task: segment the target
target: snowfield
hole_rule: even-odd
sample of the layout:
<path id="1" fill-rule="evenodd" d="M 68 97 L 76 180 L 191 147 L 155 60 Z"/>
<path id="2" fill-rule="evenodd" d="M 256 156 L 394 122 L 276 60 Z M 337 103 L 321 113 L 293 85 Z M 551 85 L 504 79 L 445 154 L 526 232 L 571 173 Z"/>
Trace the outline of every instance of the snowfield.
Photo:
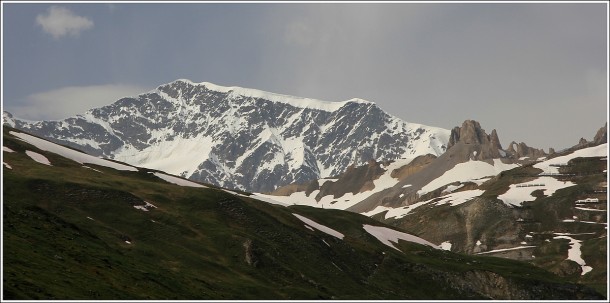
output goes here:
<path id="1" fill-rule="evenodd" d="M 344 238 L 343 234 L 333 229 L 318 223 L 312 220 L 297 214 L 293 213 L 294 216 L 305 223 L 306 223 L 306 227 L 312 227 L 320 231 L 337 238 L 342 240 Z"/>
<path id="2" fill-rule="evenodd" d="M 88 163 L 113 168 L 119 170 L 134 171 L 138 171 L 136 167 L 129 166 L 99 158 L 80 152 L 59 145 L 33 136 L 23 133 L 12 131 L 10 131 L 10 134 L 26 142 L 35 146 L 40 149 L 54 153 L 77 162 L 81 164 Z"/>
<path id="3" fill-rule="evenodd" d="M 552 196 L 557 190 L 575 185 L 577 185 L 569 181 L 560 181 L 552 177 L 547 176 L 543 176 L 532 181 L 515 184 L 511 184 L 509 190 L 505 193 L 498 196 L 498 198 L 508 205 L 519 206 L 526 201 L 534 201 L 536 198 L 530 194 L 537 190 L 543 190 L 544 195 L 548 196 Z"/>
<path id="4" fill-rule="evenodd" d="M 391 163 L 383 174 L 373 181 L 374 187 L 372 190 L 358 193 L 354 195 L 353 193 L 347 193 L 340 197 L 336 198 L 332 195 L 323 196 L 318 202 L 315 198 L 319 191 L 320 190 L 315 190 L 307 196 L 303 191 L 293 193 L 289 196 L 279 196 L 256 193 L 256 196 L 273 200 L 289 205 L 305 205 L 322 208 L 341 209 L 346 209 L 352 206 L 376 193 L 394 186 L 398 183 L 398 179 L 391 177 L 392 171 L 406 165 L 412 161 L 412 157 L 407 159 L 401 159 Z M 323 179 L 317 181 L 321 184 L 329 181 L 334 182 L 335 179 Z"/>
<path id="5" fill-rule="evenodd" d="M 485 180 L 479 180 L 482 178 L 496 175 L 503 171 L 509 170 L 519 166 L 518 164 L 506 164 L 497 159 L 493 159 L 494 163 L 493 165 L 483 161 L 475 161 L 471 160 L 467 162 L 457 164 L 456 166 L 446 172 L 438 178 L 432 181 L 420 189 L 417 194 L 421 196 L 427 193 L 445 185 L 459 181 L 463 183 L 472 182 L 478 183 Z"/>
<path id="6" fill-rule="evenodd" d="M 363 215 L 370 216 L 386 211 L 385 219 L 394 218 L 398 219 L 402 218 L 418 207 L 431 203 L 437 206 L 448 204 L 451 206 L 456 206 L 469 201 L 479 196 L 485 192 L 482 190 L 469 190 L 460 192 L 452 193 L 425 201 L 421 201 L 410 205 L 396 208 L 382 206 L 378 206 L 371 211 L 362 213 Z"/>
<path id="7" fill-rule="evenodd" d="M 607 156 L 607 151 L 608 147 L 607 143 L 588 148 L 581 149 L 567 155 L 554 158 L 535 164 L 533 167 L 544 170 L 542 174 L 559 174 L 559 167 L 552 165 L 563 165 L 567 164 L 570 160 L 581 157 L 602 157 Z"/>
<path id="8" fill-rule="evenodd" d="M 192 163 L 200 163 L 207 159 L 214 145 L 211 139 L 207 137 L 190 138 L 188 139 L 178 137 L 171 141 L 162 141 L 154 144 L 140 151 L 134 148 L 126 148 L 120 151 L 114 158 L 118 161 L 132 164 L 136 166 L 159 170 L 176 175 L 183 175 L 189 176 L 196 170 Z"/>
<path id="9" fill-rule="evenodd" d="M 400 251 L 397 247 L 396 247 L 390 242 L 398 243 L 398 240 L 403 240 L 424 245 L 439 249 L 439 246 L 436 245 L 421 238 L 405 233 L 394 230 L 389 228 L 364 224 L 363 227 L 367 232 L 376 238 L 381 242 L 386 245 L 390 247 Z"/>

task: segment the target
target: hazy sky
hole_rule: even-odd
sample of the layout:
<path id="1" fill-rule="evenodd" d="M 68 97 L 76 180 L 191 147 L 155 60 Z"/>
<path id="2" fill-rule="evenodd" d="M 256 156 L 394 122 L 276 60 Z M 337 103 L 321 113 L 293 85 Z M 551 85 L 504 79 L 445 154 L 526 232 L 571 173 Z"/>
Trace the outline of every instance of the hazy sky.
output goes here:
<path id="1" fill-rule="evenodd" d="M 591 140 L 596 130 L 607 121 L 607 3 L 554 3 L 548 4 L 502 3 L 472 4 L 465 3 L 307 4 L 170 4 L 149 3 L 131 4 L 10 3 L 2 2 L 3 44 L 3 108 L 18 117 L 35 120 L 64 118 L 115 101 L 119 98 L 145 92 L 165 83 L 181 78 L 227 86 L 239 86 L 330 101 L 341 101 L 356 97 L 375 102 L 385 111 L 406 121 L 451 129 L 467 119 L 476 119 L 489 134 L 495 127 L 504 147 L 512 140 L 541 148 L 561 148 L 575 145 L 581 137 Z"/>

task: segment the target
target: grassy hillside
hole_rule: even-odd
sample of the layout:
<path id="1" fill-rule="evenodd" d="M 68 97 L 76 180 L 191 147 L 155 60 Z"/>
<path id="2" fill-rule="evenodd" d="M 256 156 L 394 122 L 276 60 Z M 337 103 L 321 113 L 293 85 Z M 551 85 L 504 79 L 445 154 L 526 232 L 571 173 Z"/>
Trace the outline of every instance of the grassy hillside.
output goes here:
<path id="1" fill-rule="evenodd" d="M 566 283 L 566 279 L 523 262 L 489 257 L 476 257 L 443 251 L 401 240 L 394 249 L 381 243 L 362 228 L 363 224 L 384 226 L 373 219 L 349 212 L 297 206 L 286 207 L 263 202 L 215 188 L 192 188 L 167 183 L 143 169 L 133 172 L 86 164 L 88 168 L 76 162 L 36 148 L 10 135 L 5 127 L 2 144 L 15 152 L 3 151 L 4 161 L 11 167 L 3 166 L 3 299 L 255 299 L 549 299 L 601 299 L 600 295 L 583 286 Z M 345 237 L 341 239 L 306 227 L 293 213 L 299 214 L 342 233 Z M 44 155 L 53 166 L 39 164 L 26 155 L 26 149 Z"/>

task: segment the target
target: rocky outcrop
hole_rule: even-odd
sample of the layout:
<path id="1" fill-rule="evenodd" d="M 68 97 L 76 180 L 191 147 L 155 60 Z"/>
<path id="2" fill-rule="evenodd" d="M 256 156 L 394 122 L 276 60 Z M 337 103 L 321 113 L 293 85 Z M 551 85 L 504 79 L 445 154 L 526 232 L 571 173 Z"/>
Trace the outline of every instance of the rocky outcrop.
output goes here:
<path id="1" fill-rule="evenodd" d="M 450 139 L 448 145 L 448 149 L 454 145 L 459 141 L 462 141 L 467 144 L 482 144 L 493 143 L 498 149 L 502 149 L 501 148 L 497 134 L 495 128 L 492 132 L 491 135 L 487 135 L 483 129 L 481 128 L 480 123 L 474 120 L 465 120 L 461 127 L 454 127 L 451 131 Z"/>
<path id="2" fill-rule="evenodd" d="M 543 149 L 541 149 L 530 147 L 526 144 L 522 142 L 521 143 L 517 143 L 513 141 L 509 145 L 506 151 L 514 158 L 518 158 L 527 157 L 536 159 L 542 157 L 547 156 Z"/>
<path id="3" fill-rule="evenodd" d="M 332 192 L 335 197 L 339 197 L 349 192 L 356 194 L 363 191 L 371 190 L 373 187 L 373 180 L 377 179 L 385 170 L 381 168 L 380 163 L 370 159 L 366 165 L 359 167 L 350 166 L 343 175 L 344 177 L 336 182 L 332 182 L 320 192 L 319 197 L 324 196 Z"/>
<path id="4" fill-rule="evenodd" d="M 583 138 L 580 138 L 578 145 L 581 146 L 583 146 L 587 144 L 587 140 Z"/>
<path id="5" fill-rule="evenodd" d="M 448 145 L 448 150 L 453 147 L 459 144 L 473 146 L 472 151 L 474 155 L 471 157 L 475 160 L 483 160 L 503 157 L 502 156 L 502 147 L 496 131 L 494 128 L 489 136 L 481 127 L 479 122 L 472 120 L 465 120 L 461 127 L 455 127 L 452 129 Z"/>
<path id="6" fill-rule="evenodd" d="M 597 145 L 605 143 L 607 143 L 607 121 L 604 126 L 598 130 L 596 134 L 593 139 L 593 142 Z"/>
<path id="7" fill-rule="evenodd" d="M 428 155 L 420 156 L 416 158 L 407 165 L 394 170 L 391 173 L 391 177 L 401 180 L 415 174 L 423 169 L 438 157 L 428 154 Z"/>

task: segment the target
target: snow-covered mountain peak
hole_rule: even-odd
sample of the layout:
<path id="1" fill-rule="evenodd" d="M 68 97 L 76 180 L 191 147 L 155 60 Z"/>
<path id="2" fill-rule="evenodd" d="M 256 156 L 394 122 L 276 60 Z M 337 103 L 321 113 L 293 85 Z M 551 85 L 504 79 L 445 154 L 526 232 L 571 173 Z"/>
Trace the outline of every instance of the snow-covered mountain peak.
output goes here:
<path id="1" fill-rule="evenodd" d="M 179 79 L 167 84 L 159 86 L 158 90 L 163 91 L 168 87 L 175 87 L 176 85 L 185 84 L 192 86 L 203 87 L 208 90 L 227 94 L 231 98 L 235 99 L 252 98 L 264 99 L 269 101 L 287 104 L 299 108 L 319 110 L 329 112 L 334 112 L 346 105 L 351 103 L 377 105 L 373 102 L 359 98 L 353 98 L 348 100 L 336 102 L 303 97 L 274 93 L 256 89 L 233 86 L 223 86 L 208 82 L 201 82 L 197 83 L 187 79 Z"/>
<path id="2" fill-rule="evenodd" d="M 331 102 L 277 94 L 249 88 L 219 86 L 208 82 L 195 83 L 185 79 L 179 79 L 137 96 L 122 98 L 114 103 L 64 120 L 32 122 L 5 118 L 6 123 L 56 142 L 80 149 L 94 155 L 110 158 L 138 166 L 161 170 L 184 177 L 225 187 L 250 191 L 267 192 L 285 184 L 300 183 L 341 174 L 351 165 L 361 165 L 370 160 L 393 160 L 427 154 L 439 155 L 446 151 L 450 130 L 409 123 L 388 114 L 371 102 L 356 98 L 340 102 Z"/>
<path id="3" fill-rule="evenodd" d="M 12 127 L 16 126 L 15 125 L 15 122 L 13 116 L 9 112 L 3 111 L 3 124 L 6 124 Z"/>

